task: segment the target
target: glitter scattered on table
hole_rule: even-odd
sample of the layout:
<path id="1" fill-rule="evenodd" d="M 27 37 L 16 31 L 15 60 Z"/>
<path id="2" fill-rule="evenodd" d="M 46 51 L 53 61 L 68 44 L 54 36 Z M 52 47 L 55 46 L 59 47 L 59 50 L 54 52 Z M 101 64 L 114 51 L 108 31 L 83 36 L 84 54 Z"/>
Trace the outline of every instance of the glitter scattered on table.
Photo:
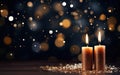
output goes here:
<path id="1" fill-rule="evenodd" d="M 57 72 L 68 73 L 82 73 L 82 64 L 80 63 L 77 63 L 73 64 L 65 64 L 67 65 L 60 64 L 57 66 L 50 66 L 48 65 L 44 66 L 40 66 L 41 69 L 45 71 Z M 105 69 L 105 73 L 111 73 L 116 72 L 120 72 L 120 68 L 113 65 L 106 65 Z M 92 71 L 93 74 L 95 71 Z"/>

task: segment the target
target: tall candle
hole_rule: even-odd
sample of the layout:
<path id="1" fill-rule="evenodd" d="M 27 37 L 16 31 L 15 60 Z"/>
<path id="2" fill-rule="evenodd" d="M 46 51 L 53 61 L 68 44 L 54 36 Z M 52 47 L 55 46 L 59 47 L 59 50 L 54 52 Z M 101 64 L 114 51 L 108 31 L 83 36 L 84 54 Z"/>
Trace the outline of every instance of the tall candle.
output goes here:
<path id="1" fill-rule="evenodd" d="M 94 49 L 95 61 L 95 67 L 96 71 L 100 71 L 104 72 L 105 70 L 105 61 L 106 63 L 105 58 L 105 45 L 96 45 L 95 47 L 94 45 Z M 99 31 L 98 36 L 98 40 L 100 44 L 101 41 L 101 33 Z"/>
<path id="2" fill-rule="evenodd" d="M 91 71 L 92 70 L 92 66 L 93 56 L 93 48 L 88 46 L 84 46 L 86 47 L 82 47 L 82 70 L 85 71 Z M 89 44 L 88 34 L 86 34 L 86 44 Z"/>

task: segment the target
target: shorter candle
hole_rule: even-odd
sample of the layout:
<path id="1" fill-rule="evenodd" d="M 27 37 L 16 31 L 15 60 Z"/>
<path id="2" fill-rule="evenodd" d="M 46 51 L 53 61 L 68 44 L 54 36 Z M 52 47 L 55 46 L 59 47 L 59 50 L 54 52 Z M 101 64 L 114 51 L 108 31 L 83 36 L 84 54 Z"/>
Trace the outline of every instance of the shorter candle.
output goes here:
<path id="1" fill-rule="evenodd" d="M 91 71 L 92 70 L 92 66 L 93 62 L 92 64 L 93 58 L 93 48 L 92 47 L 84 46 L 86 47 L 82 47 L 82 70 L 85 71 Z M 88 34 L 86 34 L 86 44 L 90 43 L 89 42 L 88 38 Z"/>
<path id="2" fill-rule="evenodd" d="M 97 45 L 95 46 L 94 47 L 95 62 L 95 67 L 96 71 L 103 71 L 101 72 L 105 71 L 105 45 Z M 101 33 L 99 31 L 98 36 L 98 41 L 101 42 Z"/>

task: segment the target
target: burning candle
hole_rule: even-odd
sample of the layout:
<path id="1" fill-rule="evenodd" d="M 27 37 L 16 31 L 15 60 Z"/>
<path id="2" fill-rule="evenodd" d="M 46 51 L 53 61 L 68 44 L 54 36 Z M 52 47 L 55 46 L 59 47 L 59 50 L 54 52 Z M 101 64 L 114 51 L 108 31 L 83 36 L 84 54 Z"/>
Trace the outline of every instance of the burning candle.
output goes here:
<path id="1" fill-rule="evenodd" d="M 92 70 L 92 66 L 93 56 L 93 48 L 92 47 L 86 46 L 84 47 L 82 47 L 82 70 L 85 71 L 91 71 Z M 86 44 L 88 45 L 89 43 L 88 33 L 87 35 L 86 33 Z"/>
<path id="2" fill-rule="evenodd" d="M 105 45 L 99 45 L 101 44 L 94 46 L 94 50 L 95 60 L 95 68 L 97 72 L 99 71 L 104 72 L 105 70 Z M 101 33 L 99 31 L 98 36 L 98 40 L 100 44 L 101 41 Z"/>

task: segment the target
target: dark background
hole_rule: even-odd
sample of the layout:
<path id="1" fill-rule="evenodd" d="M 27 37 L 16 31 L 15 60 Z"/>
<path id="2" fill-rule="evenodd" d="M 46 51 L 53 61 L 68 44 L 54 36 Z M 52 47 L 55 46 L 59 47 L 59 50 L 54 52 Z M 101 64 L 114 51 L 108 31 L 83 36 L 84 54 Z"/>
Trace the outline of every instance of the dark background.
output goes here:
<path id="1" fill-rule="evenodd" d="M 8 13 L 7 17 L 4 17 L 0 15 L 0 61 L 22 61 L 41 60 L 63 60 L 78 61 L 78 55 L 81 54 L 81 47 L 86 45 L 82 40 L 82 36 L 86 33 L 87 33 L 92 37 L 89 45 L 92 46 L 98 44 L 97 39 L 95 35 L 96 30 L 100 27 L 105 33 L 105 37 L 102 41 L 102 44 L 106 45 L 106 56 L 107 62 L 113 62 L 120 63 L 120 9 L 119 4 L 120 4 L 119 0 L 85 0 L 81 3 L 77 0 L 44 0 L 44 3 L 41 3 L 40 0 L 0 0 L 0 10 L 4 9 L 8 9 Z M 106 16 L 108 18 L 112 16 L 116 17 L 117 22 L 114 26 L 114 30 L 109 30 L 109 27 L 107 23 L 107 18 L 105 21 L 101 21 L 100 22 L 99 17 L 103 12 Z M 36 9 L 43 4 L 47 5 L 49 9 L 50 10 L 39 19 L 36 19 L 34 14 L 35 14 Z M 56 35 L 59 33 L 63 33 L 65 37 L 65 44 L 64 46 L 59 48 L 55 46 L 54 41 L 55 43 Z M 54 4 L 57 2 L 61 3 L 66 1 L 67 5 L 65 7 L 63 6 L 64 15 L 60 16 L 56 10 L 54 10 Z M 39 48 L 33 48 L 33 45 L 37 43 L 43 43 L 41 42 L 45 42 L 50 45 L 47 51 L 43 51 L 41 50 L 37 52 L 35 50 Z M 71 23 L 72 23 L 70 27 L 66 29 L 60 26 L 59 27 L 59 22 L 63 20 L 65 18 L 71 19 Z M 33 17 L 34 21 L 40 26 L 37 30 L 30 30 L 29 26 L 30 25 L 29 18 L 29 17 Z M 73 54 L 70 52 L 70 48 L 72 45 L 76 45 L 80 47 L 80 52 L 77 54 Z M 81 12 L 82 12 L 82 17 L 77 20 L 75 20 L 73 16 L 70 13 L 77 10 Z M 81 20 L 81 19 L 85 20 L 85 22 L 81 22 L 83 26 L 77 32 L 73 31 L 74 24 L 75 25 L 79 27 L 79 20 Z M 4 41 L 4 37 L 9 36 L 12 40 L 12 41 L 8 46 Z M 93 17 L 93 15 L 98 17 L 94 20 L 94 22 L 92 26 L 91 26 L 88 20 L 91 17 Z M 17 24 L 21 23 L 24 22 L 24 26 L 18 27 L 19 28 L 15 28 L 12 26 L 16 23 Z M 33 3 L 33 7 L 28 7 L 26 3 L 30 1 Z M 13 16 L 14 20 L 11 22 L 8 20 L 9 16 Z M 91 10 L 95 11 L 94 12 L 94 14 L 90 16 L 89 11 Z M 110 7 L 114 10 L 110 13 L 109 12 L 108 11 L 109 6 Z M 53 34 L 49 34 L 49 30 L 53 30 Z M 70 4 L 72 4 L 75 6 L 72 8 L 70 8 Z M 86 10 L 87 8 L 88 12 L 89 13 L 84 13 L 85 8 Z M 89 29 L 86 31 L 84 31 L 86 26 Z M 33 38 L 37 39 L 33 42 L 32 40 Z M 19 11 L 20 15 L 16 15 Z M 96 27 L 96 25 L 97 24 L 100 26 Z M 55 16 L 59 16 L 56 19 Z M 88 7 L 92 8 L 89 10 Z M 25 41 L 22 40 L 24 37 Z M 51 20 L 49 23 L 49 19 Z M 58 30 L 58 32 L 54 31 Z M 25 18 L 23 16 L 24 14 Z M 102 24 L 106 23 L 105 24 L 105 25 Z"/>

